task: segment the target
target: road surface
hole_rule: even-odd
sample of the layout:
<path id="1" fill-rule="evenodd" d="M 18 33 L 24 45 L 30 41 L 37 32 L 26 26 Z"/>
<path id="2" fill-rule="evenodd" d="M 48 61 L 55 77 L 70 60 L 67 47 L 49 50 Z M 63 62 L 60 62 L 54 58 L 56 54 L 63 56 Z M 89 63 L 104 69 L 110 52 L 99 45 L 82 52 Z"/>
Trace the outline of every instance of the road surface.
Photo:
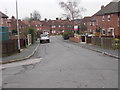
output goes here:
<path id="1" fill-rule="evenodd" d="M 82 48 L 76 43 L 75 43 L 68 41 L 64 41 L 61 36 L 55 36 L 51 37 L 51 43 L 41 44 L 38 49 L 34 56 L 28 60 L 5 65 L 2 66 L 7 68 L 3 70 L 2 74 L 3 76 L 2 78 L 3 88 L 118 88 L 118 60 L 114 58 L 107 56 L 106 55 Z"/>

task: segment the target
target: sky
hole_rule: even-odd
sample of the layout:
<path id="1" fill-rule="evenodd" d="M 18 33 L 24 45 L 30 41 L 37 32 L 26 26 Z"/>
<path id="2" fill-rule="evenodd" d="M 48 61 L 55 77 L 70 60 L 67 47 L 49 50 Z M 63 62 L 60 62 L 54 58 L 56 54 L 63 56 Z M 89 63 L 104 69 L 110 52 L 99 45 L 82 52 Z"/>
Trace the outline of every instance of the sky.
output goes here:
<path id="1" fill-rule="evenodd" d="M 61 8 L 60 7 L 58 3 L 60 1 L 68 1 L 66 0 L 17 0 L 18 1 L 18 5 L 19 19 L 22 19 L 26 17 L 30 17 L 30 13 L 31 13 L 35 10 L 39 11 L 39 12 L 41 15 L 42 21 L 44 18 L 51 19 L 55 19 L 56 17 L 60 17 L 58 18 L 62 17 L 62 15 L 64 12 L 65 11 Z M 82 7 L 86 9 L 87 10 L 81 13 L 83 17 L 87 16 L 91 16 L 96 13 L 96 12 L 100 10 L 101 6 L 101 5 L 105 5 L 109 4 L 112 0 L 80 0 L 80 7 Z M 16 16 L 16 0 L 4 0 L 0 0 L 0 11 L 1 11 L 9 16 L 10 19 L 11 17 L 12 16 Z"/>

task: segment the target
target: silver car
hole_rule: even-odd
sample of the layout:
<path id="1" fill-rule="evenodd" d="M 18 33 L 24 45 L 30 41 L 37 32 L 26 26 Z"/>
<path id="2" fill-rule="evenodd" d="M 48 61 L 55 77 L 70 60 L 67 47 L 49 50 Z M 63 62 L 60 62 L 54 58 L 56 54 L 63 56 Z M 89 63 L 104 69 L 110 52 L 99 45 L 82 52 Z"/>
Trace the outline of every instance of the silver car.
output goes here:
<path id="1" fill-rule="evenodd" d="M 49 34 L 41 34 L 40 37 L 40 43 L 46 42 L 50 43 L 50 39 L 48 35 Z"/>

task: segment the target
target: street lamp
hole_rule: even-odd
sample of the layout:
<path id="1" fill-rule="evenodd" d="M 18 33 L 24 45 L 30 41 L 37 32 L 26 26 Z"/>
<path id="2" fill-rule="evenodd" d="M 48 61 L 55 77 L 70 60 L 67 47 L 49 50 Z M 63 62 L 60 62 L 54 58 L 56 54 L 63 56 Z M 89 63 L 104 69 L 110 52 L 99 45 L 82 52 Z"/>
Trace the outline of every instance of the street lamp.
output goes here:
<path id="1" fill-rule="evenodd" d="M 19 28 L 18 15 L 18 9 L 17 0 L 16 1 L 16 13 L 17 23 L 17 27 L 18 39 L 18 50 L 20 54 L 20 35 Z"/>

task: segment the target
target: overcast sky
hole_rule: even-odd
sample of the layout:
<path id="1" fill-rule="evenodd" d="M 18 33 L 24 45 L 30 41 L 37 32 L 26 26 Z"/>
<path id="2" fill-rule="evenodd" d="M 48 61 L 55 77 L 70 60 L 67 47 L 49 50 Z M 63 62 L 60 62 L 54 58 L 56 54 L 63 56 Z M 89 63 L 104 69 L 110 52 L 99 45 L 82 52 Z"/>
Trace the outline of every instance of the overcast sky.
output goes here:
<path id="1" fill-rule="evenodd" d="M 58 4 L 58 3 L 60 0 L 22 0 L 18 0 L 19 16 L 20 19 L 22 19 L 26 17 L 30 17 L 30 13 L 34 11 L 34 10 L 38 10 L 40 12 L 42 19 L 46 18 L 51 19 L 55 19 L 56 17 L 60 17 L 64 12 L 60 7 Z M 99 9 L 100 11 L 101 5 L 106 5 L 112 1 L 113 0 L 81 0 L 80 2 L 80 6 L 85 8 L 88 10 L 82 13 L 83 18 L 85 16 L 90 16 L 97 12 Z M 16 1 L 17 0 L 0 0 L 0 11 L 3 11 L 1 12 L 6 13 L 7 10 L 7 15 L 8 15 L 10 19 L 11 17 L 12 16 L 16 16 L 15 12 L 16 13 L 15 7 Z M 62 1 L 67 1 L 65 0 L 61 0 Z"/>

